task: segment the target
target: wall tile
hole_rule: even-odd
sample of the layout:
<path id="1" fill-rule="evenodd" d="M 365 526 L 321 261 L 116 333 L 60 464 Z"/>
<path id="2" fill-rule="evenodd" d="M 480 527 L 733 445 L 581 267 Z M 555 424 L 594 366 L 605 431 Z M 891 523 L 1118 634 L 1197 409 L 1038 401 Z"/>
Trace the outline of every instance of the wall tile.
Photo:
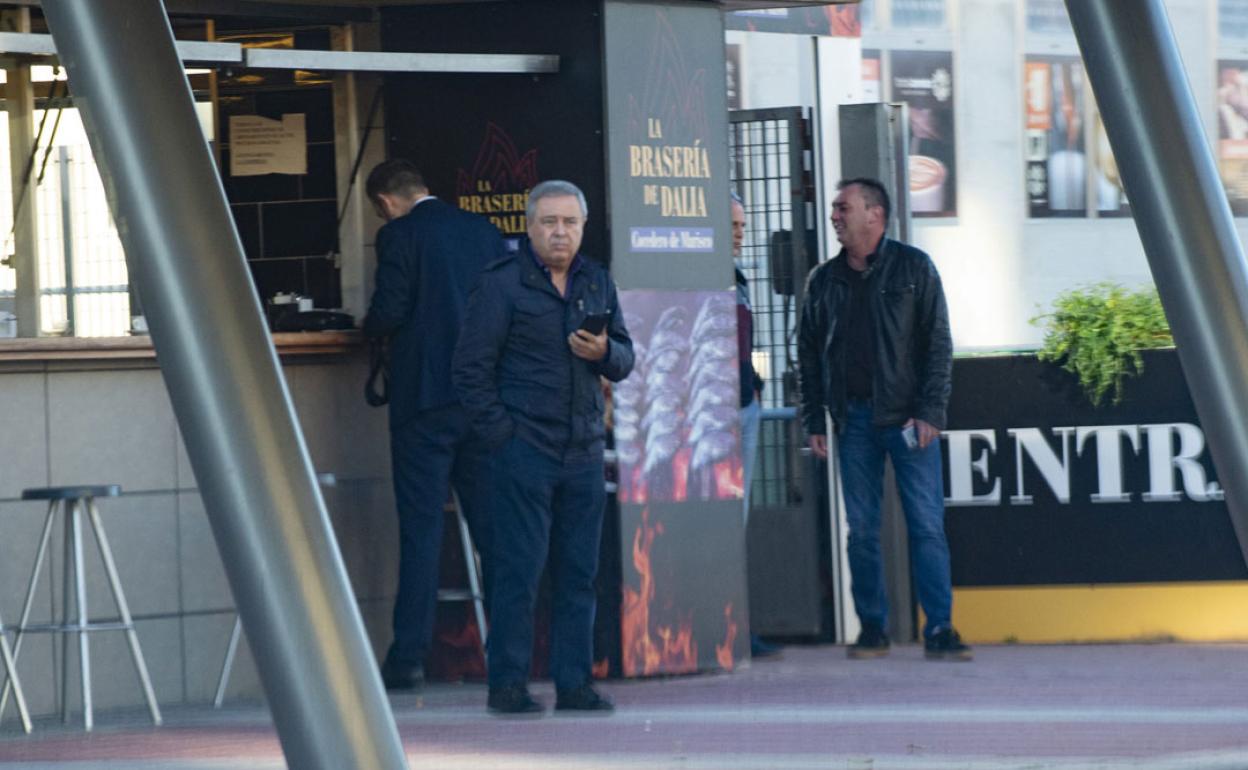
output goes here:
<path id="1" fill-rule="evenodd" d="M 16 626 L 19 622 L 47 511 L 45 502 L 22 502 L 0 503 L 0 588 L 0 616 L 7 625 Z M 59 588 L 61 557 L 61 524 L 58 516 L 53 522 L 53 528 L 38 580 L 28 623 L 45 623 L 51 618 L 52 608 L 53 576 Z"/>
<path id="2" fill-rule="evenodd" d="M 186 613 L 234 609 L 233 597 L 214 536 L 200 497 L 198 493 L 189 492 L 178 494 L 179 525 L 179 556 L 181 603 L 182 611 Z"/>
<path id="3" fill-rule="evenodd" d="M 175 483 L 176 465 L 174 418 L 163 380 L 158 369 L 54 373 L 48 375 L 51 472 L 52 483 L 56 485 L 119 483 L 126 492 L 173 489 Z"/>
<path id="4" fill-rule="evenodd" d="M 177 495 L 171 494 L 126 495 L 116 498 L 102 498 L 97 501 L 101 522 L 116 564 L 121 587 L 132 615 L 138 617 L 148 615 L 173 615 L 179 612 L 178 522 Z M 118 611 L 89 519 L 82 519 L 83 539 L 83 556 L 89 618 L 118 618 Z M 59 613 L 60 601 L 59 595 L 53 601 Z"/>
<path id="5" fill-rule="evenodd" d="M 118 632 L 90 634 L 90 650 L 92 692 L 97 727 L 105 725 L 111 720 L 107 710 L 146 706 L 140 679 L 132 657 L 125 632 Z M 162 708 L 180 704 L 186 701 L 183 677 L 183 636 L 181 620 L 176 617 L 136 621 L 135 628 L 158 705 Z M 81 724 L 81 691 L 77 640 L 70 636 L 69 670 L 71 723 Z M 133 717 L 111 717 L 128 723 Z"/>
<path id="6" fill-rule="evenodd" d="M 45 387 L 45 375 L 37 373 L 5 375 L 0 393 L 0 499 L 18 499 L 23 488 L 48 485 L 47 438 Z"/>
<path id="7" fill-rule="evenodd" d="M 186 674 L 186 701 L 195 704 L 211 703 L 216 693 L 231 632 L 236 616 L 232 613 L 216 613 L 208 615 L 184 617 Z M 255 700 L 263 698 L 263 691 L 245 633 L 241 637 L 236 655 L 229 673 L 225 702 L 235 700 Z"/>

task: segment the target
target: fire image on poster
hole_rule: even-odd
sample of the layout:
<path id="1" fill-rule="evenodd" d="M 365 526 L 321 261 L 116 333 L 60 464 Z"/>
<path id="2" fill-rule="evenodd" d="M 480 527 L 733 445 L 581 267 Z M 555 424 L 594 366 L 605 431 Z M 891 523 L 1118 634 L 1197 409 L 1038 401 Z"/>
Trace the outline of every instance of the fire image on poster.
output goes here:
<path id="1" fill-rule="evenodd" d="M 1233 212 L 1237 215 L 1248 215 L 1248 61 L 1219 61 L 1218 66 L 1217 114 L 1218 118 L 1218 159 L 1220 174 Z"/>
<path id="2" fill-rule="evenodd" d="M 487 122 L 485 135 L 471 169 L 458 168 L 456 174 L 456 204 L 461 209 L 486 216 L 508 240 L 513 242 L 527 233 L 526 212 L 528 191 L 539 182 L 538 163 L 538 152 L 535 148 L 522 153 L 506 130 L 494 122 Z"/>
<path id="3" fill-rule="evenodd" d="M 636 363 L 631 377 L 616 385 L 613 393 L 615 446 L 619 460 L 619 495 L 621 502 L 634 503 L 740 499 L 743 493 L 743 468 L 740 455 L 738 357 L 735 295 L 729 291 L 679 291 L 633 290 L 621 292 L 620 299 L 635 347 Z"/>

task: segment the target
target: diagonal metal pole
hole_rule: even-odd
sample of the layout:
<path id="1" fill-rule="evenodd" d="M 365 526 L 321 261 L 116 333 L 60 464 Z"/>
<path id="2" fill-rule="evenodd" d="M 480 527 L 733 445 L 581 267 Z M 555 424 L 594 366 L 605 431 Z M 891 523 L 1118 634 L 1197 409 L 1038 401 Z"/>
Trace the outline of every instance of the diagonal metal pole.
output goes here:
<path id="1" fill-rule="evenodd" d="M 160 0 L 46 0 L 41 4 L 88 132 L 130 268 L 140 290 L 165 381 L 254 654 L 288 764 L 294 768 L 399 768 L 407 766 L 397 731 L 268 334 L 221 184 L 193 110 L 192 98 Z"/>
<path id="2" fill-rule="evenodd" d="M 1067 0 L 1067 7 L 1151 269 L 1172 330 L 1183 369 L 1221 481 L 1241 549 L 1248 559 L 1248 399 L 1248 265 L 1167 17 L 1161 0 Z"/>

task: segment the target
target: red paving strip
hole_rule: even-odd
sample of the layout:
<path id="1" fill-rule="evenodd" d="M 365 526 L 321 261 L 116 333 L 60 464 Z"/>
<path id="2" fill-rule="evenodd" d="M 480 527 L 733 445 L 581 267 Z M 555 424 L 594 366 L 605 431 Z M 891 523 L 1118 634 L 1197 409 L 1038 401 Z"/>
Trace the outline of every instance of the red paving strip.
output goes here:
<path id="1" fill-rule="evenodd" d="M 610 718 L 548 716 L 539 720 L 502 720 L 486 715 L 482 685 L 430 685 L 423 696 L 399 696 L 391 702 L 413 768 L 587 770 L 670 767 L 743 769 L 884 768 L 1024 768 L 1248 768 L 1248 645 L 1109 645 L 1102 646 L 980 647 L 972 664 L 924 662 L 920 649 L 902 646 L 882 661 L 847 661 L 842 647 L 790 647 L 783 658 L 730 674 L 604 684 L 620 709 Z M 239 705 L 219 712 L 201 708 L 167 708 L 167 727 L 151 728 L 142 712 L 104 715 L 91 736 L 50 721 L 38 724 L 35 736 L 23 737 L 11 717 L 0 726 L 0 762 L 56 762 L 80 770 L 95 761 L 167 761 L 179 768 L 272 765 L 282 755 L 266 709 Z M 553 699 L 549 683 L 539 683 L 533 690 L 548 705 Z"/>

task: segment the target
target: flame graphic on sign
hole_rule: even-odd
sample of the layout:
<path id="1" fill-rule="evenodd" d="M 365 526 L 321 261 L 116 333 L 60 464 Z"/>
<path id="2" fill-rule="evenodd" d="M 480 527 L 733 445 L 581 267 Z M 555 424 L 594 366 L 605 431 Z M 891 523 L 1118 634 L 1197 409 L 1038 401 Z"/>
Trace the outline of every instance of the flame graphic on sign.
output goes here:
<path id="1" fill-rule="evenodd" d="M 652 635 L 650 611 L 655 594 L 655 587 L 650 555 L 656 537 L 664 531 L 661 521 L 650 527 L 648 507 L 641 512 L 642 521 L 633 538 L 633 564 L 640 577 L 639 591 L 627 585 L 623 589 L 622 625 L 623 669 L 625 677 L 663 673 L 671 674 L 697 671 L 697 646 L 693 639 L 691 619 L 683 618 L 675 630 L 670 626 L 657 626 Z"/>
<path id="2" fill-rule="evenodd" d="M 706 110 L 707 69 L 703 68 L 693 69 L 687 61 L 685 51 L 665 12 L 658 10 L 653 47 L 649 59 L 650 64 L 640 102 L 635 94 L 630 96 L 629 114 L 630 132 L 635 137 L 646 136 L 645 127 L 649 118 L 658 118 L 664 127 L 666 140 L 680 142 L 711 136 Z"/>
<path id="3" fill-rule="evenodd" d="M 538 153 L 533 149 L 521 155 L 515 143 L 507 132 L 495 123 L 487 122 L 486 134 L 471 171 L 458 170 L 457 195 L 470 195 L 479 192 L 478 185 L 483 182 L 488 183 L 489 189 L 496 192 L 516 192 L 527 191 L 537 184 L 539 180 L 537 165 Z"/>
<path id="4" fill-rule="evenodd" d="M 716 646 L 716 655 L 718 663 L 726 670 L 734 670 L 735 662 L 733 651 L 734 643 L 738 634 L 738 624 L 732 617 L 733 606 L 730 601 L 725 607 L 724 613 L 726 625 L 725 638 L 724 642 Z"/>

